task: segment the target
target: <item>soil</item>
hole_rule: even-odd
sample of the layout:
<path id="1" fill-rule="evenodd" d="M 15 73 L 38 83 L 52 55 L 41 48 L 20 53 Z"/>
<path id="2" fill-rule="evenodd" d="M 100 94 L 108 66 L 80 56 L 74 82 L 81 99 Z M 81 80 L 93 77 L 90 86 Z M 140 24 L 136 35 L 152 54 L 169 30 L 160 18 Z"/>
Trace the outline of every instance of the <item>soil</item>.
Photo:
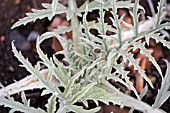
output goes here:
<path id="1" fill-rule="evenodd" d="M 19 62 L 14 56 L 14 55 L 11 50 L 11 45 L 9 42 L 9 34 L 11 31 L 11 27 L 13 23 L 14 23 L 20 18 L 24 17 L 26 12 L 30 12 L 31 8 L 41 9 L 41 3 L 49 3 L 52 1 L 50 0 L 0 0 L 0 31 L 0 83 L 1 83 L 5 86 L 6 86 L 14 82 L 14 80 L 18 81 L 19 80 L 30 74 L 23 68 L 19 67 Z M 41 34 L 46 31 L 47 31 L 47 27 L 48 27 L 50 23 L 47 18 L 40 20 L 39 20 L 34 23 L 30 23 L 25 26 L 21 26 L 15 29 L 21 32 L 26 38 L 30 32 L 34 30 L 35 31 L 39 32 L 39 34 Z M 154 85 L 156 89 L 150 89 L 147 94 L 143 100 L 148 103 L 151 104 L 153 103 L 159 87 L 161 82 L 159 74 L 153 66 L 150 67 L 150 68 L 146 70 L 148 75 L 150 75 L 156 77 L 156 81 Z M 38 107 L 45 109 L 45 105 L 49 96 L 49 95 L 41 97 L 40 95 L 41 91 L 42 90 L 35 90 L 33 91 L 26 91 L 26 94 L 27 98 L 31 99 L 31 106 Z M 39 59 L 35 48 L 35 41 L 31 41 L 31 49 L 27 51 L 22 52 L 25 57 L 28 57 L 29 61 L 34 65 Z M 43 51 L 49 55 L 52 55 L 53 51 L 51 47 L 51 40 L 49 40 L 44 44 L 42 46 Z M 163 58 L 168 59 L 169 62 L 170 60 L 170 54 L 169 56 L 170 51 L 166 48 L 162 47 L 162 44 L 161 46 L 163 53 L 162 59 Z M 170 113 L 170 97 L 162 106 L 161 108 L 169 113 Z M 146 9 L 146 14 L 150 16 L 150 10 L 146 7 L 148 7 L 146 0 L 141 1 L 141 5 L 143 5 Z M 0 113 L 8 113 L 10 109 L 9 108 L 5 108 L 1 106 L 0 109 Z M 164 62 L 161 60 L 158 62 L 162 69 L 166 71 L 166 66 Z M 102 113 L 107 113 L 104 109 L 108 109 L 107 108 L 106 106 L 102 104 L 103 108 L 103 112 L 99 112 Z M 14 95 L 15 100 L 20 100 L 20 95 Z M 158 0 L 153 0 L 154 5 L 156 6 Z M 115 111 L 116 113 L 120 113 L 119 111 Z"/>
<path id="2" fill-rule="evenodd" d="M 23 68 L 19 67 L 19 62 L 14 56 L 14 55 L 11 50 L 11 45 L 9 41 L 9 34 L 11 31 L 11 26 L 20 18 L 24 17 L 26 12 L 30 12 L 31 7 L 32 8 L 41 9 L 41 3 L 49 3 L 52 1 L 50 0 L 22 0 L 17 3 L 18 0 L 0 0 L 0 8 L 1 6 L 0 12 L 1 16 L 0 17 L 0 29 L 1 27 L 0 34 L 0 82 L 5 86 L 14 82 L 14 80 L 18 81 L 19 80 L 30 74 Z M 48 19 L 41 19 L 43 20 L 39 20 L 34 23 L 30 23 L 25 26 L 22 26 L 15 29 L 22 33 L 26 38 L 30 32 L 34 30 L 35 31 L 39 32 L 39 34 L 41 34 L 46 31 L 47 31 L 47 26 L 51 23 L 49 23 Z M 33 106 L 40 107 L 45 109 L 45 105 L 47 101 L 48 96 L 44 96 L 42 97 L 40 96 L 41 90 L 37 90 L 33 91 L 30 91 L 26 92 L 26 96 L 31 99 L 31 106 Z M 31 43 L 31 49 L 27 51 L 22 52 L 23 55 L 26 56 L 33 65 L 39 60 L 35 47 L 35 41 Z M 49 48 L 51 48 L 51 40 L 48 40 L 47 43 L 42 45 L 44 52 L 48 54 L 52 54 L 53 50 Z M 10 108 L 5 108 L 1 106 L 0 109 L 0 113 L 9 113 Z M 18 95 L 14 95 L 15 100 L 20 100 L 20 96 Z"/>

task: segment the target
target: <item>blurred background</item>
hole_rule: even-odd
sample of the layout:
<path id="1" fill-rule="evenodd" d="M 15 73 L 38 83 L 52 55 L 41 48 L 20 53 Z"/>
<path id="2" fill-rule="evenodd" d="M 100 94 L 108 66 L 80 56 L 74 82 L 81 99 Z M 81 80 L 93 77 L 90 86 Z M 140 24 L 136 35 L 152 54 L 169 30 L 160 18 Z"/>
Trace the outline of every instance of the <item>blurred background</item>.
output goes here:
<path id="1" fill-rule="evenodd" d="M 51 3 L 51 0 L 0 0 L 0 82 L 5 86 L 14 82 L 15 79 L 17 81 L 30 74 L 23 68 L 19 67 L 19 62 L 14 56 L 11 50 L 11 44 L 12 40 L 15 40 L 15 44 L 18 50 L 22 51 L 23 55 L 29 58 L 29 61 L 34 65 L 39 59 L 36 50 L 35 45 L 36 37 L 41 34 L 45 32 L 50 31 L 59 26 L 66 25 L 67 27 L 70 23 L 65 20 L 65 15 L 59 15 L 53 18 L 51 22 L 46 18 L 29 23 L 27 25 L 18 27 L 12 30 L 11 27 L 18 19 L 25 17 L 27 12 L 31 12 L 32 8 L 38 9 L 42 9 L 41 3 Z M 153 101 L 156 95 L 161 82 L 160 77 L 154 66 L 150 65 L 146 65 L 149 61 L 143 56 L 136 53 L 136 58 L 140 58 L 143 59 L 143 63 L 140 64 L 143 66 L 153 83 L 156 89 L 150 89 L 144 99 L 147 103 L 151 104 Z M 151 40 L 149 49 L 153 50 L 153 55 L 163 70 L 166 70 L 166 66 L 164 62 L 160 59 L 164 58 L 170 60 L 170 51 L 166 48 L 164 48 L 161 44 L 157 44 Z M 47 101 L 48 95 L 42 97 L 40 96 L 41 90 L 34 91 L 27 91 L 26 93 L 27 97 L 31 99 L 31 105 L 36 107 L 40 107 L 45 109 L 44 105 L 45 105 Z M 56 39 L 53 38 L 48 40 L 42 44 L 42 50 L 50 56 L 58 50 L 58 48 L 62 49 L 60 45 Z M 140 0 L 140 4 L 146 9 L 145 17 L 152 16 L 152 14 L 147 0 Z M 163 104 L 162 109 L 170 113 L 170 98 Z M 88 14 L 88 20 L 97 19 L 98 15 L 98 11 L 94 11 Z M 0 107 L 0 113 L 9 113 L 9 108 Z M 138 78 L 135 76 L 138 76 L 136 72 L 131 72 L 130 76 L 134 81 Z M 155 11 L 157 11 L 158 0 L 152 0 L 154 7 Z M 170 16 L 170 6 L 169 4 L 170 0 L 167 0 L 167 4 L 166 10 Z M 129 11 L 127 9 L 119 10 L 119 15 L 125 14 Z M 127 13 L 125 21 L 131 23 L 131 17 Z M 77 0 L 78 7 L 87 0 Z M 103 112 L 101 110 L 100 113 L 107 113 L 104 109 L 112 109 L 114 108 L 109 108 L 103 105 Z M 170 40 L 169 31 L 164 32 L 167 36 L 166 40 Z M 14 95 L 15 100 L 20 100 L 20 95 Z M 114 113 L 126 113 L 128 110 L 122 111 L 119 110 Z M 67 0 L 63 0 L 62 4 L 67 5 Z M 71 39 L 70 35 L 66 33 L 67 39 Z M 126 90 L 123 86 L 118 86 L 124 91 Z M 168 14 L 165 22 L 170 20 Z M 58 59 L 62 59 L 63 56 L 58 56 Z M 106 19 L 110 15 L 106 13 Z M 127 69 L 132 70 L 128 66 Z M 134 84 L 138 84 L 135 81 Z M 119 109 L 118 107 L 114 109 Z M 109 24 L 109 19 L 108 22 Z M 80 19 L 81 22 L 81 18 Z"/>

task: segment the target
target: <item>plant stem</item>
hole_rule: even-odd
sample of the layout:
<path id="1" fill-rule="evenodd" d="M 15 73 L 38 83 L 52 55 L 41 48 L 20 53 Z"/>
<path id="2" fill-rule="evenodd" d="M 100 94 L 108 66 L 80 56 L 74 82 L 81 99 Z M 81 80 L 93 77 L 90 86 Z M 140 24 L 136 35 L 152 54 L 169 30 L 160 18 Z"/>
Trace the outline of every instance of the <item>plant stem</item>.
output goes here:
<path id="1" fill-rule="evenodd" d="M 114 89 L 104 84 L 103 84 L 98 87 L 101 87 L 107 91 L 107 92 L 112 93 L 117 93 L 117 96 L 121 98 L 122 98 L 122 102 L 124 106 L 128 107 L 133 108 L 136 110 L 148 113 L 165 113 L 163 110 L 156 108 L 155 109 L 151 107 L 151 106 L 144 102 L 136 99 L 128 95 L 123 93 L 120 91 Z"/>

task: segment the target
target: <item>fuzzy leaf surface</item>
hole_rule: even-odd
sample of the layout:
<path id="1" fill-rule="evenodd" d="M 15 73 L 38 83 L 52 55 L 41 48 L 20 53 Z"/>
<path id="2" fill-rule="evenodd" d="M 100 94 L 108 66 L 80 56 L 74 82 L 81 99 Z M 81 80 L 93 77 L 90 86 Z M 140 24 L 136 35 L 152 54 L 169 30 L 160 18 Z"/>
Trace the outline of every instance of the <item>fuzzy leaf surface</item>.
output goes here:
<path id="1" fill-rule="evenodd" d="M 116 93 L 114 94 L 110 93 L 99 87 L 95 86 L 88 92 L 87 92 L 83 99 L 84 100 L 90 100 L 88 99 L 92 100 L 91 99 L 98 105 L 99 105 L 98 101 L 100 101 L 108 105 L 109 105 L 109 101 L 110 102 L 114 104 L 121 105 L 122 103 L 121 102 L 121 98 L 116 95 Z"/>
<path id="2" fill-rule="evenodd" d="M 166 63 L 168 68 L 167 69 L 165 76 L 162 81 L 160 89 L 158 90 L 158 94 L 153 105 L 154 108 L 158 108 L 167 100 L 170 95 L 169 86 L 170 88 L 170 64 L 166 59 L 165 61 Z"/>
<path id="3" fill-rule="evenodd" d="M 38 109 L 31 107 L 26 106 L 20 103 L 15 101 L 12 99 L 7 99 L 3 97 L 0 97 L 0 101 L 1 99 L 0 104 L 0 105 L 4 105 L 5 107 L 9 107 L 15 109 L 15 111 L 20 111 L 26 113 L 47 113 L 45 111 L 39 108 Z"/>
<path id="4" fill-rule="evenodd" d="M 48 103 L 44 106 L 46 106 L 47 110 L 48 113 L 55 113 L 56 109 L 56 103 L 57 105 L 56 98 L 58 98 L 54 95 L 53 95 L 48 99 Z"/>

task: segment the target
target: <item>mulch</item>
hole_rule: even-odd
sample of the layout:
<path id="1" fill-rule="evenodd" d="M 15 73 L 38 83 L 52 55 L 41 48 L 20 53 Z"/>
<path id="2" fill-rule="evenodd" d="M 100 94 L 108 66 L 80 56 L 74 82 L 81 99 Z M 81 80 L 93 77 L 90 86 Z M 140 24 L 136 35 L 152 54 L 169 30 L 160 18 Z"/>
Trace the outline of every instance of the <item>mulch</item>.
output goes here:
<path id="1" fill-rule="evenodd" d="M 41 3 L 45 3 L 46 2 L 50 4 L 51 0 L 0 0 L 0 31 L 0 82 L 5 86 L 14 82 L 15 79 L 17 81 L 23 78 L 27 75 L 29 75 L 29 73 L 23 68 L 19 67 L 19 62 L 14 56 L 14 55 L 11 50 L 11 45 L 9 42 L 9 32 L 10 34 L 12 24 L 16 22 L 18 19 L 24 17 L 26 12 L 30 12 L 31 8 L 41 9 Z M 34 23 L 30 23 L 25 26 L 23 26 L 16 28 L 19 31 L 25 36 L 29 36 L 27 35 L 33 30 L 38 31 L 40 34 L 46 31 L 48 26 L 51 23 L 45 18 L 46 19 L 39 20 Z M 42 90 L 36 90 L 34 91 L 26 91 L 26 94 L 29 99 L 31 99 L 31 106 L 39 107 L 45 109 L 45 105 L 49 96 L 49 95 L 41 97 L 40 95 L 41 91 Z M 161 80 L 160 82 L 160 77 L 158 73 L 152 65 L 151 68 L 146 71 L 150 75 L 156 76 L 157 81 L 155 85 L 155 89 L 149 91 L 145 98 L 144 99 L 147 103 L 152 104 L 154 101 L 157 91 L 160 86 Z M 35 49 L 35 42 L 31 42 L 32 47 L 29 51 L 22 52 L 25 57 L 28 57 L 30 62 L 34 65 L 39 59 Z M 53 51 L 51 48 L 51 40 L 48 40 L 45 44 L 41 45 L 44 52 L 50 55 L 52 55 Z M 169 62 L 170 60 L 170 54 L 169 56 L 170 51 L 168 49 L 161 46 L 162 48 L 163 54 L 163 58 L 168 59 Z M 170 113 L 170 99 L 168 99 L 163 105 L 161 108 L 166 111 Z M 146 0 L 141 0 L 141 5 L 143 5 L 146 9 L 147 16 L 148 15 L 150 15 L 150 11 L 147 4 Z M 0 109 L 0 113 L 8 113 L 10 109 L 9 108 L 5 108 L 1 106 Z M 159 63 L 161 67 L 164 71 L 165 73 L 166 67 L 165 63 L 161 60 Z M 14 95 L 15 100 L 21 100 L 20 95 Z M 158 0 L 153 0 L 154 5 L 156 6 Z M 3 41 L 2 39 L 1 41 L 2 37 L 3 35 Z M 102 112 L 105 113 L 107 112 Z"/>

